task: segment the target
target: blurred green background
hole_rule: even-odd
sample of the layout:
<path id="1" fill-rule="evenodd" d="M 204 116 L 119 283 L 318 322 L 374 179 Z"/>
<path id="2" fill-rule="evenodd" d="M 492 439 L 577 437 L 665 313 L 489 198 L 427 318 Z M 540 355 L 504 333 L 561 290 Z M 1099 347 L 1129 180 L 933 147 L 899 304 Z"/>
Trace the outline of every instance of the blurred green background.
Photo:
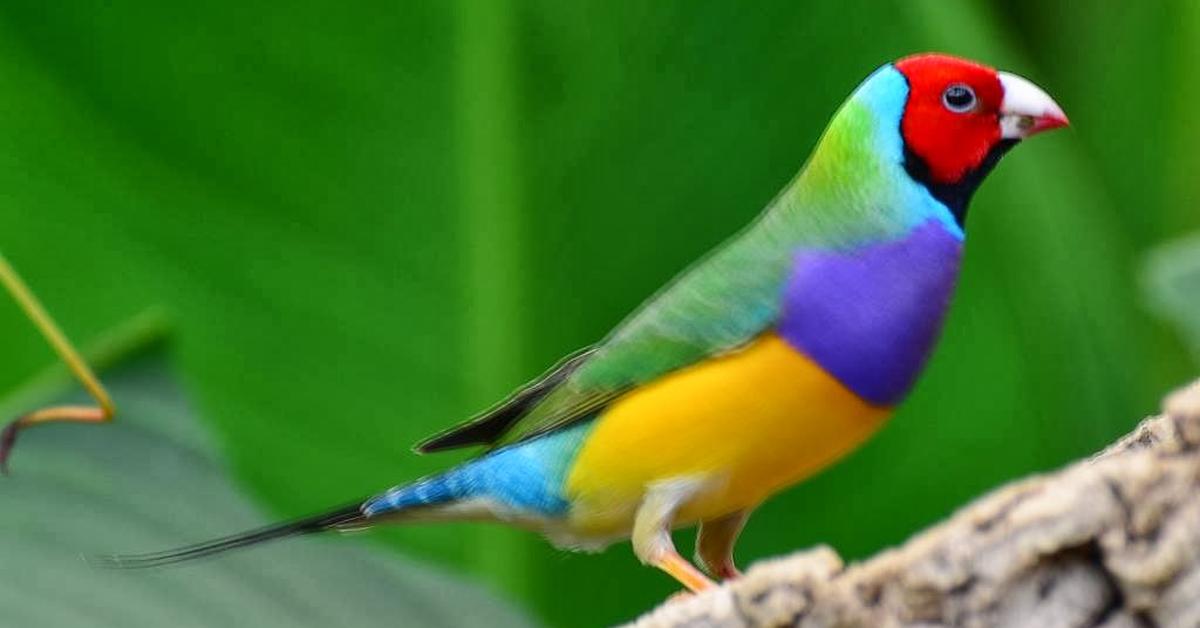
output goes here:
<path id="1" fill-rule="evenodd" d="M 880 436 L 836 468 L 770 502 L 751 520 L 738 550 L 743 563 L 824 542 L 853 559 L 899 542 L 986 488 L 1092 451 L 1156 408 L 1159 395 L 1195 372 L 1180 335 L 1150 314 L 1138 283 L 1147 250 L 1200 227 L 1196 103 L 1200 96 L 1200 3 L 1024 0 L 1003 3 L 894 0 L 610 3 L 499 0 L 271 3 L 9 0 L 0 6 L 0 245 L 81 345 L 154 305 L 164 306 L 172 321 L 171 360 L 242 493 L 279 517 L 312 512 L 446 466 L 456 455 L 414 456 L 410 443 L 480 408 L 569 352 L 598 338 L 674 273 L 752 218 L 799 167 L 837 104 L 877 65 L 907 53 L 932 49 L 967 55 L 1026 76 L 1050 91 L 1070 115 L 1074 126 L 1014 150 L 984 185 L 972 206 L 964 278 L 943 342 L 913 398 Z M 530 534 L 473 523 L 371 532 L 376 551 L 441 566 L 487 586 L 547 625 L 600 625 L 634 617 L 675 590 L 668 578 L 640 567 L 624 544 L 598 557 L 560 554 Z M 14 389 L 53 360 L 12 303 L 0 298 L 0 391 Z M 198 521 L 194 531 L 235 530 L 244 522 Z M 17 450 L 10 491 L 34 454 Z"/>

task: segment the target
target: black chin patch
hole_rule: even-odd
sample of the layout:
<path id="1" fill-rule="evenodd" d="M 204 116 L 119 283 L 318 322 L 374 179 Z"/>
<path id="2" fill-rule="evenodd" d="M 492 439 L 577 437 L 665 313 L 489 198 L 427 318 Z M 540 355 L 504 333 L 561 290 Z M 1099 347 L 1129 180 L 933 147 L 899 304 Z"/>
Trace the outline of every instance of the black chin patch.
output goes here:
<path id="1" fill-rule="evenodd" d="M 909 176 L 926 187 L 933 197 L 948 207 L 960 228 L 965 229 L 965 220 L 967 208 L 972 196 L 984 178 L 991 172 L 1002 156 L 1019 142 L 1015 139 L 1003 139 L 991 148 L 979 166 L 965 173 L 957 182 L 949 183 L 934 182 L 926 162 L 905 144 L 904 151 L 904 166 Z"/>

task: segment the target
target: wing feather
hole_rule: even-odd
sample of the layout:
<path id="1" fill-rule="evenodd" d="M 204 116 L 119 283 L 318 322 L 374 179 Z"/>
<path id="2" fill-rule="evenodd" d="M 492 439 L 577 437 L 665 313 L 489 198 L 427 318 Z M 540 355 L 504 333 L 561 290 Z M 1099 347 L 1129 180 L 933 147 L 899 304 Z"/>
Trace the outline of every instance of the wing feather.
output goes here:
<path id="1" fill-rule="evenodd" d="M 420 453 L 427 453 L 483 444 L 492 444 L 497 440 L 536 403 L 570 375 L 595 351 L 595 347 L 589 346 L 568 356 L 537 378 L 492 407 L 461 423 L 429 437 L 417 443 L 413 448 Z"/>
<path id="2" fill-rule="evenodd" d="M 775 240 L 758 222 L 732 242 L 704 258 L 672 281 L 614 330 L 579 367 L 529 409 L 498 441 L 500 445 L 515 443 L 586 420 L 631 390 L 672 372 L 742 348 L 773 326 L 778 317 L 783 287 L 791 261 L 790 244 Z"/>
<path id="3" fill-rule="evenodd" d="M 677 370 L 741 348 L 772 327 L 778 316 L 782 290 L 791 259 L 791 244 L 776 239 L 768 225 L 758 222 L 689 268 L 641 306 L 600 343 L 572 355 L 495 406 L 461 424 L 416 444 L 416 451 L 431 452 L 477 444 L 499 446 L 520 442 L 591 418 L 632 389 Z"/>

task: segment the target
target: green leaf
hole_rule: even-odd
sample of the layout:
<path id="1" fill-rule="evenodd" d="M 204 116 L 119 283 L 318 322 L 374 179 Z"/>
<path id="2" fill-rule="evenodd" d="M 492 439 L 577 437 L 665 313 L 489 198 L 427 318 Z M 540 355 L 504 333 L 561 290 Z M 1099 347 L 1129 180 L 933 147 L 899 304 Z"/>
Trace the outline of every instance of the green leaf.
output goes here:
<path id="1" fill-rule="evenodd" d="M 478 588 L 451 579 L 440 569 L 403 559 L 375 544 L 335 535 L 297 539 L 175 567 L 135 571 L 113 571 L 85 563 L 84 555 L 163 549 L 262 525 L 269 519 L 240 493 L 218 458 L 208 429 L 196 419 L 183 393 L 172 380 L 163 352 L 154 352 L 125 365 L 105 377 L 122 408 L 119 422 L 105 426 L 49 425 L 24 433 L 14 460 L 14 476 L 0 481 L 4 515 L 0 520 L 0 624 L 31 627 L 72 626 L 314 626 L 530 626 L 528 621 Z"/>

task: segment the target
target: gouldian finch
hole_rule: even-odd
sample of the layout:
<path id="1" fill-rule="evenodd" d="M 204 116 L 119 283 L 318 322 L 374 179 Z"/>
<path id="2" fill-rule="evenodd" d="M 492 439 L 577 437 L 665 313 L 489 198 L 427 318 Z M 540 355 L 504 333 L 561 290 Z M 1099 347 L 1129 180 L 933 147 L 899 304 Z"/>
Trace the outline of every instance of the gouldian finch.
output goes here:
<path id="1" fill-rule="evenodd" d="M 731 552 L 748 515 L 771 495 L 827 467 L 875 433 L 912 388 L 937 339 L 956 284 L 964 243 L 967 206 L 978 185 L 1006 152 L 1025 137 L 1069 124 L 1062 110 L 1046 93 L 1024 78 L 943 54 L 921 54 L 890 63 L 873 72 L 837 111 L 805 166 L 753 223 L 676 278 L 596 344 L 574 354 L 478 416 L 417 444 L 420 453 L 483 445 L 483 453 L 446 471 L 318 515 L 172 551 L 110 558 L 115 566 L 143 567 L 190 559 L 289 536 L 391 523 L 467 520 L 497 521 L 534 530 L 563 548 L 594 550 L 628 537 L 639 561 L 665 571 L 693 592 L 712 586 L 713 580 L 677 552 L 669 532 L 698 523 L 697 562 L 712 576 L 724 579 L 738 575 Z"/>

